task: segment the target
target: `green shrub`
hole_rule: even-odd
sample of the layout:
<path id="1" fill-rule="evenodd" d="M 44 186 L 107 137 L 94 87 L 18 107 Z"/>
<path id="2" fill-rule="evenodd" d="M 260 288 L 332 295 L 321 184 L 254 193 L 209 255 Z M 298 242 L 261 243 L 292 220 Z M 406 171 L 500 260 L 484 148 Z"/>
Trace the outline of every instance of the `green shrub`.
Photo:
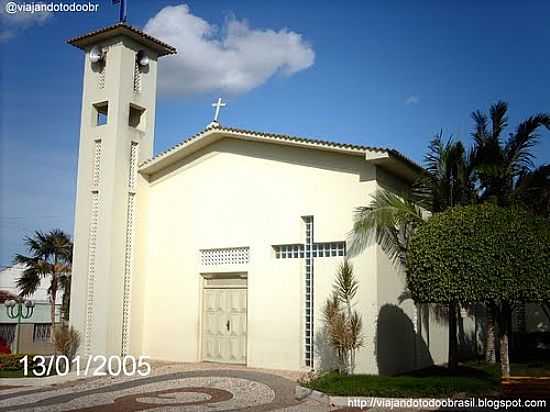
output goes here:
<path id="1" fill-rule="evenodd" d="M 33 369 L 34 365 L 33 357 L 37 354 L 29 353 L 20 353 L 16 354 L 0 354 L 0 370 L 22 370 L 24 365 L 20 361 L 23 357 L 28 356 L 29 370 Z"/>

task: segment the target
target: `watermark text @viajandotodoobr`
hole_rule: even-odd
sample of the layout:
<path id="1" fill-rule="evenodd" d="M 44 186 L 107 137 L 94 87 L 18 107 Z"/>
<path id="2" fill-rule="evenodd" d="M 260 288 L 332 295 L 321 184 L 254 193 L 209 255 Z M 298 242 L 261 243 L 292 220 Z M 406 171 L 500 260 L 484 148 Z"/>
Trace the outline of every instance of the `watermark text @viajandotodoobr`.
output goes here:
<path id="1" fill-rule="evenodd" d="M 20 2 L 10 1 L 5 3 L 5 12 L 12 15 L 22 13 L 28 14 L 41 13 L 57 13 L 62 12 L 87 13 L 98 12 L 100 4 L 88 2 L 83 3 L 75 2 Z"/>
<path id="2" fill-rule="evenodd" d="M 443 408 L 448 408 L 469 410 L 474 409 L 481 409 L 499 411 L 535 408 L 546 408 L 547 404 L 546 400 L 512 399 L 467 398 L 465 399 L 441 399 L 417 398 L 402 399 L 380 398 L 372 397 L 374 398 L 348 398 L 347 403 L 347 407 L 354 407 L 362 409 L 379 408 L 383 408 L 391 410 L 398 410 L 404 408 L 435 410 Z"/>

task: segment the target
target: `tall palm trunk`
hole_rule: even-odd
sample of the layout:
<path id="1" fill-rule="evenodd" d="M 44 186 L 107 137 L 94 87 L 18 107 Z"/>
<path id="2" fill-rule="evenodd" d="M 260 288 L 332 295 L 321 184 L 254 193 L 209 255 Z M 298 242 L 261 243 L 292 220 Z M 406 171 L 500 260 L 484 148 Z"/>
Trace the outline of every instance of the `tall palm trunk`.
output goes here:
<path id="1" fill-rule="evenodd" d="M 509 342 L 510 324 L 509 320 L 511 316 L 511 309 L 509 303 L 502 303 L 501 306 L 499 316 L 499 329 L 500 353 L 501 375 L 502 378 L 508 378 L 510 375 L 509 348 Z"/>
<path id="2" fill-rule="evenodd" d="M 549 302 L 545 302 L 541 304 L 542 309 L 549 321 L 550 321 L 550 304 Z"/>
<path id="3" fill-rule="evenodd" d="M 50 334 L 50 341 L 55 344 L 55 310 L 56 300 L 57 296 L 58 278 L 57 279 L 58 259 L 56 252 L 54 255 L 54 259 L 51 277 L 50 296 L 49 295 L 50 305 L 51 331 Z"/>
<path id="4" fill-rule="evenodd" d="M 497 360 L 496 357 L 496 308 L 494 304 L 491 303 L 487 305 L 487 318 L 486 323 L 487 329 L 486 338 L 485 359 L 488 363 L 495 364 Z"/>
<path id="5" fill-rule="evenodd" d="M 55 320 L 55 314 L 56 304 L 57 292 L 56 277 L 56 273 L 52 274 L 52 285 L 51 287 L 49 299 L 50 303 L 50 308 L 51 328 L 50 339 L 51 343 L 56 343 L 54 342 Z"/>
<path id="6" fill-rule="evenodd" d="M 448 310 L 449 314 L 448 325 L 449 340 L 448 351 L 448 366 L 451 370 L 458 366 L 458 359 L 457 330 L 457 305 L 455 301 L 449 304 Z"/>
<path id="7" fill-rule="evenodd" d="M 464 359 L 469 355 L 470 349 L 466 340 L 466 334 L 464 328 L 464 320 L 462 316 L 462 312 L 463 308 L 459 307 L 458 309 L 457 324 L 457 334 L 459 359 Z"/>
<path id="8" fill-rule="evenodd" d="M 71 277 L 72 276 L 68 275 L 63 289 L 62 304 L 63 311 L 62 309 L 63 316 L 62 317 L 64 324 L 67 324 L 69 317 L 70 298 L 71 288 Z"/>

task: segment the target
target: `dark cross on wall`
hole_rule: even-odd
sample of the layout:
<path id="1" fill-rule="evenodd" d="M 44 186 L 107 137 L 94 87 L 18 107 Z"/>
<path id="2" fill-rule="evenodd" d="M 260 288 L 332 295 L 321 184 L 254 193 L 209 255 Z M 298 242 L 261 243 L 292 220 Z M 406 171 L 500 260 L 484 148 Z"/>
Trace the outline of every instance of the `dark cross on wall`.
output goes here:
<path id="1" fill-rule="evenodd" d="M 304 358 L 306 366 L 313 368 L 314 352 L 314 291 L 314 259 L 320 257 L 342 257 L 346 256 L 346 241 L 322 242 L 314 242 L 314 216 L 302 216 L 305 226 L 305 244 L 299 244 L 273 245 L 276 259 L 300 258 L 304 259 L 305 271 L 305 323 L 304 336 Z"/>

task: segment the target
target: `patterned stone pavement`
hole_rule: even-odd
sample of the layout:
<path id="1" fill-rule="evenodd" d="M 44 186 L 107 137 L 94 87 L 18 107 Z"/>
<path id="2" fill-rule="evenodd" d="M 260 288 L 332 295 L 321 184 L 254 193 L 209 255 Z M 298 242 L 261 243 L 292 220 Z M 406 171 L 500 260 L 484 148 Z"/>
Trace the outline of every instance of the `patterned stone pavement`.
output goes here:
<path id="1" fill-rule="evenodd" d="M 107 377 L 85 379 L 60 385 L 23 387 L 8 386 L 0 386 L 0 411 L 34 411 L 38 412 L 75 411 L 93 412 L 98 411 L 237 411 L 330 411 L 329 405 L 313 400 L 308 400 L 300 402 L 295 399 L 296 382 L 282 373 L 275 374 L 240 368 L 235 369 L 227 368 L 206 369 L 201 365 L 194 369 L 169 366 L 156 368 L 151 376 L 145 378 Z"/>

